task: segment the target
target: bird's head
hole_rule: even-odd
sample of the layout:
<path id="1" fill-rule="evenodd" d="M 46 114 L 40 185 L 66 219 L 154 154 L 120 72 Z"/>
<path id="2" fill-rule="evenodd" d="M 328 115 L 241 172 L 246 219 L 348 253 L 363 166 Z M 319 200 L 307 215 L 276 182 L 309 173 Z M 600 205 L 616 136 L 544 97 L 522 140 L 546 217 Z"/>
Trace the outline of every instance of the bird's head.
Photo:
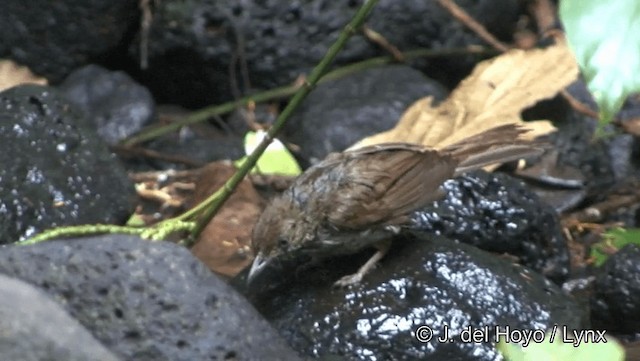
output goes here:
<path id="1" fill-rule="evenodd" d="M 265 209 L 259 218 L 252 232 L 252 247 L 255 257 L 248 275 L 248 283 L 253 282 L 257 276 L 269 268 L 280 270 L 287 269 L 289 264 L 301 262 L 312 248 L 312 243 L 314 236 L 314 228 L 305 218 L 302 210 L 286 197 L 275 197 Z"/>

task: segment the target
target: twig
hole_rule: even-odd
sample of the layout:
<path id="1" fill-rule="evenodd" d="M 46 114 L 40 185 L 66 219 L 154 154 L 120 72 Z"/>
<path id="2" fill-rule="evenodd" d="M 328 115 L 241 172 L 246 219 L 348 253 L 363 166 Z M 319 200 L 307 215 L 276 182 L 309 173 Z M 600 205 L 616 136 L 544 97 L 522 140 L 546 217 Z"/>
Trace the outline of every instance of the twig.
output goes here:
<path id="1" fill-rule="evenodd" d="M 116 153 L 122 156 L 142 156 L 148 158 L 156 159 L 173 163 L 177 163 L 184 164 L 191 167 L 198 167 L 203 166 L 203 162 L 195 161 L 191 159 L 176 155 L 165 154 L 154 150 L 137 147 L 127 147 L 116 145 L 114 145 L 109 148 Z"/>
<path id="2" fill-rule="evenodd" d="M 232 93 L 235 99 L 239 99 L 241 94 L 236 72 L 236 66 L 240 67 L 240 73 L 242 77 L 242 83 L 243 89 L 250 89 L 251 87 L 248 68 L 246 58 L 245 45 L 246 45 L 244 37 L 239 28 L 234 26 L 233 31 L 236 42 L 236 48 L 234 52 L 232 52 L 231 59 L 229 66 L 229 74 Z"/>
<path id="3" fill-rule="evenodd" d="M 602 221 L 606 215 L 618 209 L 631 206 L 637 204 L 640 199 L 640 194 L 633 194 L 613 196 L 603 201 L 571 214 L 565 218 L 564 222 L 569 224 L 577 222 L 578 223 L 593 223 Z"/>
<path id="4" fill-rule="evenodd" d="M 543 34 L 554 27 L 555 22 L 556 6 L 549 0 L 532 0 L 529 6 L 529 10 L 532 14 L 535 20 L 538 30 L 539 34 Z"/>
<path id="5" fill-rule="evenodd" d="M 196 178 L 200 173 L 200 169 L 180 170 L 169 169 L 167 170 L 155 171 L 137 172 L 133 172 L 128 174 L 129 179 L 137 183 L 150 181 L 155 182 L 163 181 L 170 182 L 177 181 L 192 180 Z"/>
<path id="6" fill-rule="evenodd" d="M 578 112 L 590 117 L 597 119 L 599 118 L 599 114 L 595 111 L 585 104 L 581 102 L 574 97 L 564 88 L 560 93 L 564 99 L 568 102 L 571 107 Z"/>
<path id="7" fill-rule="evenodd" d="M 509 50 L 509 47 L 500 41 L 489 32 L 487 31 L 485 27 L 470 16 L 461 8 L 451 0 L 438 0 L 438 3 L 450 12 L 450 14 L 463 24 L 476 33 L 479 37 L 499 51 L 505 52 Z"/>
<path id="8" fill-rule="evenodd" d="M 140 35 L 140 42 L 139 46 L 140 56 L 140 68 L 145 71 L 148 67 L 148 52 L 149 36 L 151 25 L 153 19 L 153 15 L 151 9 L 151 0 L 139 0 L 139 9 L 141 10 Z"/>
<path id="9" fill-rule="evenodd" d="M 390 53 L 397 62 L 404 62 L 405 58 L 402 52 L 395 46 L 390 42 L 381 34 L 370 28 L 366 25 L 363 25 L 362 30 L 365 37 Z"/>

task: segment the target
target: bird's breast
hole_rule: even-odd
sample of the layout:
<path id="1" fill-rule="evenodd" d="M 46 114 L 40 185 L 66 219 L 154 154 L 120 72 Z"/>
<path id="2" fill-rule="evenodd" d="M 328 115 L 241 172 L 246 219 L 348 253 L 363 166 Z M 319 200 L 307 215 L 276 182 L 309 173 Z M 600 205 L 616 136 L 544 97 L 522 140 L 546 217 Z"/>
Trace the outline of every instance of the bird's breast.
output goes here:
<path id="1" fill-rule="evenodd" d="M 334 256 L 353 254 L 370 247 L 374 247 L 378 242 L 392 237 L 397 234 L 397 230 L 386 227 L 374 227 L 359 231 L 331 230 L 331 231 L 324 229 L 319 231 L 316 240 L 320 243 L 315 255 L 324 258 Z"/>

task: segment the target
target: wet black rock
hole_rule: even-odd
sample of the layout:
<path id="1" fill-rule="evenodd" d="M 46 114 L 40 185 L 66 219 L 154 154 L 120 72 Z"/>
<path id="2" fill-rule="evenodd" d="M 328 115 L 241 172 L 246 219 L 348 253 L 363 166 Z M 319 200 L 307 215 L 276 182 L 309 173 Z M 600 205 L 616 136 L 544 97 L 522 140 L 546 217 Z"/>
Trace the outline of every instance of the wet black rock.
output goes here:
<path id="1" fill-rule="evenodd" d="M 516 257 L 519 262 L 537 271 L 559 283 L 565 280 L 569 273 L 569 254 L 562 232 L 558 216 L 554 210 L 542 201 L 520 181 L 503 174 L 478 171 L 444 182 L 443 188 L 446 192 L 445 198 L 414 214 L 412 227 L 421 232 L 440 234 L 452 239 L 474 245 L 485 250 L 501 254 L 506 253 Z"/>
<path id="2" fill-rule="evenodd" d="M 591 301 L 593 327 L 605 329 L 612 332 L 623 334 L 640 334 L 640 247 L 631 243 L 625 246 L 607 260 L 601 267 L 596 270 L 596 278 L 593 295 Z"/>
<path id="3" fill-rule="evenodd" d="M 58 88 L 69 102 L 85 112 L 86 118 L 94 122 L 98 133 L 108 144 L 115 144 L 119 141 L 137 132 L 144 126 L 153 120 L 155 104 L 150 92 L 144 87 L 137 83 L 126 74 L 119 71 L 111 71 L 96 65 L 88 65 L 71 73 Z"/>
<path id="4" fill-rule="evenodd" d="M 10 246 L 0 251 L 0 272 L 23 280 L 39 287 L 63 305 L 68 312 L 114 353 L 126 360 L 178 361 L 183 360 L 297 360 L 297 356 L 284 343 L 250 304 L 190 254 L 185 248 L 166 242 L 150 242 L 132 236 L 112 235 L 80 239 L 51 241 L 31 246 Z"/>
<path id="5" fill-rule="evenodd" d="M 322 83 L 310 94 L 288 122 L 284 132 L 284 137 L 287 141 L 301 146 L 299 156 L 305 165 L 325 158 L 329 153 L 344 150 L 363 138 L 394 127 L 404 112 L 414 101 L 427 96 L 434 96 L 434 103 L 446 97 L 446 90 L 439 83 L 424 76 L 418 71 L 407 66 L 396 65 L 377 68 L 357 72 L 346 77 Z"/>
<path id="6" fill-rule="evenodd" d="M 0 334 L 0 353 L 3 359 L 10 360 L 60 360 L 75 361 L 94 360 L 115 361 L 119 359 L 97 341 L 94 337 L 75 320 L 68 315 L 61 306 L 53 301 L 38 289 L 24 282 L 0 274 Z"/>
<path id="7" fill-rule="evenodd" d="M 74 69 L 98 59 L 105 60 L 122 52 L 121 46 L 128 33 L 139 28 L 139 17 L 138 2 L 127 0 L 63 0 L 59 1 L 37 0 L 28 1 L 16 0 L 3 0 L 0 15 L 0 58 L 8 58 L 30 67 L 35 73 L 46 77 L 53 83 L 59 82 Z"/>
<path id="8" fill-rule="evenodd" d="M 195 130 L 183 128 L 178 136 L 173 134 L 161 137 L 150 142 L 148 147 L 161 153 L 181 158 L 189 161 L 192 166 L 202 166 L 210 162 L 221 160 L 237 160 L 246 155 L 244 151 L 243 138 L 232 134 L 224 133 L 214 129 L 202 132 L 203 127 L 199 127 L 199 129 Z M 175 168 L 179 169 L 185 166 L 184 163 L 176 162 L 171 163 L 162 159 L 145 159 L 144 163 L 148 166 L 158 169 Z"/>
<path id="9" fill-rule="evenodd" d="M 0 194 L 0 243 L 10 243 L 33 235 L 45 229 L 65 225 L 108 223 L 123 224 L 134 210 L 135 193 L 133 185 L 116 157 L 108 151 L 106 145 L 97 135 L 92 125 L 51 87 L 27 85 L 13 88 L 0 93 Z"/>
<path id="10" fill-rule="evenodd" d="M 166 0 L 156 4 L 149 44 L 149 69 L 145 74 L 145 83 L 151 87 L 159 102 L 169 101 L 192 107 L 230 99 L 233 95 L 231 83 L 235 83 L 242 92 L 247 85 L 257 89 L 268 89 L 289 84 L 302 74 L 307 74 L 320 60 L 361 5 L 362 1 L 349 1 L 345 2 L 322 0 L 292 2 L 280 0 L 255 1 L 219 0 Z M 399 49 L 408 50 L 422 47 L 432 49 L 460 48 L 483 43 L 475 34 L 451 16 L 437 2 L 420 0 L 408 1 L 384 0 L 377 3 L 367 23 Z M 462 0 L 456 2 L 492 33 L 503 39 L 509 40 L 526 2 L 521 0 Z M 388 55 L 384 50 L 357 33 L 337 56 L 335 64 L 340 65 L 380 55 Z M 436 74 L 453 78 L 456 68 L 467 68 L 479 59 L 474 56 L 446 56 L 433 69 Z M 132 52 L 137 54 L 140 46 L 136 43 L 131 46 Z M 244 70 L 248 73 L 249 85 L 244 74 Z"/>
<path id="11" fill-rule="evenodd" d="M 381 359 L 404 360 L 428 359 L 441 360 L 502 360 L 493 343 L 497 325 L 504 331 L 508 326 L 512 330 L 537 330 L 538 336 L 555 324 L 578 329 L 584 327 L 587 312 L 556 286 L 538 273 L 513 263 L 508 259 L 438 236 L 425 236 L 397 238 L 391 251 L 371 273 L 366 275 L 362 283 L 349 289 L 333 288 L 332 283 L 346 274 L 355 272 L 368 255 L 352 256 L 331 260 L 314 268 L 289 273 L 296 276 L 280 289 L 252 296 L 257 309 L 269 319 L 296 350 L 308 356 L 323 357 L 342 356 L 347 360 L 374 360 Z M 471 329 L 489 336 L 490 342 L 470 343 L 461 342 Z M 417 334 L 424 336 L 431 330 L 432 338 L 423 342 L 417 339 Z M 448 327 L 448 342 L 441 343 L 436 340 L 445 335 L 445 327 Z"/>

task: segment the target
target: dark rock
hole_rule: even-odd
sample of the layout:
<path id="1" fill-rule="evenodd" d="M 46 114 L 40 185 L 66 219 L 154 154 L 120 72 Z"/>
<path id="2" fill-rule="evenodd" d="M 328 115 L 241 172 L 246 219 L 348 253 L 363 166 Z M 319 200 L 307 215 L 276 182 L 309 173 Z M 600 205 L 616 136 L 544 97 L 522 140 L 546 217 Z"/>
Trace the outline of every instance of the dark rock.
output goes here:
<path id="1" fill-rule="evenodd" d="M 99 135 L 110 144 L 115 144 L 119 141 L 139 131 L 143 126 L 148 124 L 153 119 L 155 106 L 152 96 L 148 90 L 131 79 L 127 74 L 118 71 L 113 72 L 96 65 L 89 65 L 71 73 L 59 87 L 60 90 L 69 102 L 85 112 L 87 119 L 94 121 Z"/>
<path id="2" fill-rule="evenodd" d="M 605 329 L 613 332 L 625 334 L 638 334 L 640 330 L 640 247 L 630 243 L 621 249 L 607 260 L 600 268 L 596 269 L 596 279 L 594 285 L 594 291 L 591 302 L 593 327 Z"/>
<path id="3" fill-rule="evenodd" d="M 57 226 L 96 223 L 124 223 L 133 211 L 135 196 L 133 186 L 116 158 L 109 152 L 89 122 L 78 114 L 53 88 L 29 85 L 13 88 L 0 93 L 0 162 L 3 166 L 0 170 L 0 242 L 6 243 L 29 237 L 45 229 Z"/>
<path id="4" fill-rule="evenodd" d="M 606 140 L 607 148 L 611 163 L 611 168 L 617 182 L 634 181 L 640 180 L 640 137 L 636 134 L 617 129 L 618 134 Z M 623 129 L 626 124 L 635 124 L 640 117 L 640 97 L 633 96 L 628 98 L 617 117 Z M 637 218 L 632 216 L 637 221 L 633 223 L 625 223 L 633 226 L 638 226 Z M 638 207 L 631 211 L 635 213 Z M 635 127 L 630 125 L 632 129 Z"/>
<path id="5" fill-rule="evenodd" d="M 243 75 L 245 67 L 252 87 L 259 89 L 268 89 L 289 84 L 302 74 L 307 74 L 319 61 L 361 5 L 361 1 L 340 2 L 323 0 L 295 2 L 276 0 L 259 1 L 213 0 L 165 0 L 156 5 L 149 44 L 149 68 L 144 77 L 160 103 L 169 101 L 192 107 L 231 99 L 233 94 L 231 82 L 237 83 L 240 92 L 247 82 Z M 399 49 L 414 49 L 420 47 L 435 49 L 459 47 L 483 43 L 474 33 L 452 17 L 435 1 L 407 1 L 383 0 L 376 5 L 367 23 Z M 502 39 L 510 39 L 526 2 L 521 0 L 462 0 L 456 2 L 491 32 Z M 337 56 L 334 64 L 341 65 L 377 55 L 388 55 L 377 45 L 357 33 Z M 456 75 L 444 70 L 468 69 L 478 57 L 454 56 L 441 61 L 433 72 L 455 79 Z M 131 46 L 132 52 L 138 52 L 138 43 Z"/>
<path id="6" fill-rule="evenodd" d="M 613 163 L 608 150 L 608 141 L 592 141 L 595 128 L 595 122 L 575 114 L 569 116 L 567 121 L 557 125 L 558 131 L 550 136 L 550 140 L 559 153 L 557 162 L 560 167 L 571 167 L 579 169 L 586 179 L 587 199 L 601 199 L 604 191 L 610 187 L 615 181 L 615 174 L 612 167 Z"/>
<path id="7" fill-rule="evenodd" d="M 11 246 L 0 251 L 0 272 L 22 279 L 41 288 L 64 305 L 68 312 L 90 330 L 94 336 L 122 358 L 128 360 L 259 360 L 297 360 L 296 356 L 281 340 L 270 325 L 241 297 L 197 260 L 184 248 L 171 243 L 145 241 L 133 236 L 111 235 L 72 240 L 51 241 L 31 246 Z"/>
<path id="8" fill-rule="evenodd" d="M 183 126 L 177 131 L 162 135 L 145 142 L 143 148 L 157 152 L 157 156 L 150 155 L 145 152 L 138 152 L 135 148 L 118 153 L 126 162 L 128 169 L 134 169 L 138 171 L 144 171 L 170 168 L 175 169 L 193 168 L 200 167 L 210 162 L 221 160 L 235 160 L 244 156 L 243 133 L 239 133 L 229 127 L 227 123 L 218 117 L 212 116 L 209 121 Z M 156 109 L 158 123 L 165 124 L 179 122 L 195 113 L 175 105 L 159 104 Z"/>
<path id="9" fill-rule="evenodd" d="M 637 137 L 620 131 L 619 127 L 608 126 L 603 130 L 607 136 L 595 139 L 594 132 L 598 125 L 596 120 L 570 108 L 560 113 L 562 120 L 554 123 L 559 130 L 548 137 L 557 153 L 555 169 L 564 171 L 574 169 L 580 173 L 584 182 L 582 189 L 568 189 L 548 190 L 547 198 L 557 200 L 565 196 L 569 201 L 562 211 L 570 210 L 579 206 L 583 207 L 619 196 L 626 196 L 637 187 L 637 181 L 640 176 L 640 142 Z M 608 209 L 589 221 L 609 223 L 617 222 L 633 227 L 638 223 L 638 206 L 631 206 L 614 209 Z M 626 122 L 632 122 L 640 112 L 640 100 L 631 97 L 616 118 L 623 129 Z M 583 81 L 577 81 L 568 88 L 572 96 L 593 109 L 597 109 Z"/>
<path id="10" fill-rule="evenodd" d="M 436 82 L 425 77 L 419 72 L 407 66 L 398 65 L 377 68 L 361 71 L 345 77 L 320 84 L 308 97 L 288 122 L 284 132 L 284 139 L 300 146 L 300 157 L 305 165 L 325 158 L 329 153 L 344 150 L 362 138 L 394 127 L 407 107 L 420 98 L 431 95 L 437 101 L 446 98 L 446 90 Z"/>
<path id="11" fill-rule="evenodd" d="M 27 65 L 36 73 L 46 77 L 54 83 L 60 81 L 75 68 L 100 58 L 104 59 L 118 52 L 123 40 L 131 30 L 137 30 L 139 19 L 138 2 L 129 0 L 68 0 L 51 2 L 47 0 L 22 1 L 18 0 L 3 0 L 0 15 L 0 58 L 9 58 L 23 65 Z"/>
<path id="12" fill-rule="evenodd" d="M 395 241 L 391 251 L 378 267 L 365 277 L 362 283 L 349 289 L 338 289 L 330 286 L 343 275 L 356 271 L 366 257 L 345 257 L 329 261 L 315 268 L 293 273 L 297 276 L 280 289 L 260 295 L 253 295 L 256 306 L 279 330 L 295 349 L 308 356 L 321 357 L 339 355 L 348 360 L 374 360 L 378 359 L 401 360 L 431 359 L 438 360 L 502 360 L 493 343 L 496 326 L 513 330 L 547 330 L 555 324 L 572 328 L 582 328 L 586 312 L 556 286 L 537 273 L 512 263 L 507 259 L 485 252 L 474 247 L 437 236 L 403 237 Z M 490 342 L 466 343 L 461 341 L 461 332 L 468 327 L 478 330 L 486 326 Z M 433 332 L 433 338 L 427 342 L 419 342 L 416 337 L 419 326 L 428 326 Z M 437 338 L 443 336 L 445 326 L 449 327 L 450 343 L 438 343 Z"/>
<path id="13" fill-rule="evenodd" d="M 96 360 L 113 361 L 119 359 L 91 336 L 91 334 L 65 312 L 61 306 L 54 302 L 41 291 L 30 285 L 0 274 L 0 334 L 0 353 L 5 360 L 61 360 L 74 361 Z"/>
<path id="14" fill-rule="evenodd" d="M 431 206 L 414 214 L 414 228 L 422 232 L 440 234 L 452 239 L 471 244 L 488 251 L 516 256 L 522 264 L 532 268 L 557 282 L 563 282 L 569 274 L 569 253 L 561 229 L 558 217 L 554 210 L 543 202 L 520 181 L 503 174 L 478 171 L 445 182 L 443 187 L 446 192 L 445 198 Z"/>
<path id="15" fill-rule="evenodd" d="M 221 134 L 207 134 L 189 129 L 183 129 L 178 136 L 164 136 L 149 143 L 149 148 L 155 150 L 163 154 L 180 157 L 193 163 L 192 165 L 201 166 L 213 161 L 224 160 L 237 160 L 241 158 L 245 155 L 243 141 L 242 137 L 231 135 L 225 136 Z M 146 163 L 156 168 L 166 169 L 167 168 L 179 168 L 184 165 L 177 163 L 171 163 L 161 160 L 147 160 Z"/>
<path id="16" fill-rule="evenodd" d="M 628 179 L 640 176 L 640 163 L 637 156 L 640 152 L 640 143 L 629 134 L 616 134 L 612 126 L 606 127 L 607 137 L 595 139 L 594 134 L 598 123 L 596 119 L 581 113 L 569 106 L 565 100 L 561 99 L 560 104 L 545 110 L 537 109 L 536 119 L 554 119 L 554 124 L 559 130 L 546 137 L 553 147 L 554 159 L 546 164 L 544 174 L 557 176 L 562 173 L 569 176 L 567 180 L 583 179 L 583 186 L 579 187 L 566 186 L 545 182 L 533 186 L 536 192 L 555 206 L 559 212 L 566 212 L 583 205 L 601 201 L 607 198 L 611 191 L 619 188 L 615 183 L 627 183 Z M 570 85 L 567 89 L 573 97 L 591 109 L 598 109 L 583 81 L 579 80 Z M 633 119 L 640 109 L 639 101 L 629 100 L 619 115 L 622 123 L 625 118 Z M 561 176 L 556 179 L 561 180 Z"/>
<path id="17" fill-rule="evenodd" d="M 611 132 L 610 136 L 594 141 L 593 134 L 597 124 L 596 120 L 571 109 L 565 122 L 557 124 L 559 131 L 551 138 L 555 146 L 559 148 L 562 156 L 560 160 L 563 164 L 579 167 L 589 181 L 589 187 L 593 196 L 602 195 L 604 190 L 608 190 L 614 181 L 620 181 L 630 176 L 640 177 L 640 162 L 637 155 L 640 151 L 640 142 L 630 134 L 615 134 L 616 130 L 609 126 L 606 131 Z M 635 120 L 640 114 L 640 99 L 631 96 L 625 103 L 617 117 L 621 123 Z M 572 84 L 568 89 L 572 96 L 592 109 L 598 109 L 584 83 L 580 80 Z"/>

